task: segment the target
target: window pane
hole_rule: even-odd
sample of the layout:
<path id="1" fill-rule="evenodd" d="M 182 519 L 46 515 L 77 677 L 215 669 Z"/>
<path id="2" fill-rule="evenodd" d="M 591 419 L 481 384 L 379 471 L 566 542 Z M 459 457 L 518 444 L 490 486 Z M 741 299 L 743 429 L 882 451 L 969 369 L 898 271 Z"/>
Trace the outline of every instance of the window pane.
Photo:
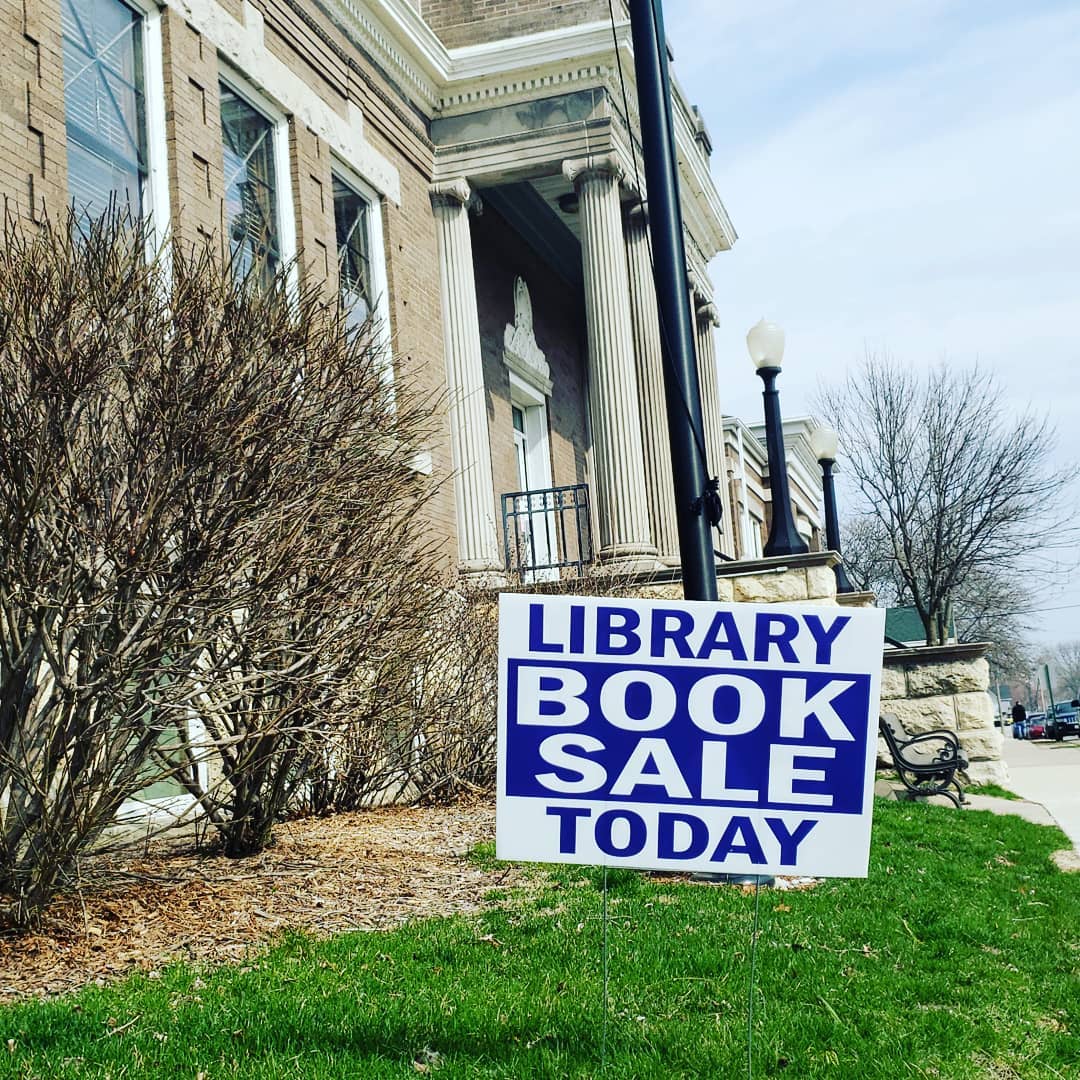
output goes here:
<path id="1" fill-rule="evenodd" d="M 280 241 L 277 214 L 277 185 L 273 149 L 273 123 L 223 83 L 220 88 L 224 162 L 226 226 L 235 273 L 244 276 L 253 271 L 260 284 L 269 286 L 280 263 Z"/>
<path id="2" fill-rule="evenodd" d="M 365 322 L 373 310 L 369 226 L 368 216 L 371 211 L 368 201 L 352 189 L 335 175 L 333 179 L 333 192 L 338 258 L 340 298 L 347 313 L 347 323 L 350 328 L 358 327 Z"/>
<path id="3" fill-rule="evenodd" d="M 139 216 L 143 211 L 143 190 L 147 167 L 142 28 L 141 16 L 119 0 L 62 0 L 63 55 L 69 168 L 69 190 L 76 208 L 95 218 L 107 209 L 111 201 Z"/>

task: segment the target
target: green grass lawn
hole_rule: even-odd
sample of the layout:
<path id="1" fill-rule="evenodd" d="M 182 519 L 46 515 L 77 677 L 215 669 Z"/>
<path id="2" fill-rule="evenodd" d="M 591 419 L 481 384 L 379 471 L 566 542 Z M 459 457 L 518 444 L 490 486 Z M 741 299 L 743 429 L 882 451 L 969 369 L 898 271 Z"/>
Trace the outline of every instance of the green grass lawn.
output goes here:
<path id="1" fill-rule="evenodd" d="M 246 965 L 198 971 L 178 965 L 152 981 L 141 975 L 109 989 L 91 988 L 59 1000 L 0 1008 L 0 1077 L 203 1077 L 551 1077 L 746 1077 L 747 1015 L 755 896 L 735 888 L 683 883 L 624 871 L 609 874 L 609 1006 L 605 1025 L 602 984 L 602 872 L 588 868 L 538 869 L 539 890 L 478 917 L 419 922 L 392 934 L 347 935 L 320 942 L 293 935 Z M 807 892 L 761 890 L 753 1022 L 754 1077 L 1080 1079 L 1080 876 L 1058 872 L 1048 855 L 1067 844 L 1059 831 L 982 812 L 878 801 L 869 880 L 825 881 Z"/>

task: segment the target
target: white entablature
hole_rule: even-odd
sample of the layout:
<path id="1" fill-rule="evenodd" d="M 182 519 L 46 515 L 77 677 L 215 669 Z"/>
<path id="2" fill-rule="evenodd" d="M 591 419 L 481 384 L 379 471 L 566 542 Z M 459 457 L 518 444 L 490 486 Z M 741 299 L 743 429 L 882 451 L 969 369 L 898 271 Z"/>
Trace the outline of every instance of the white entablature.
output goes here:
<path id="1" fill-rule="evenodd" d="M 450 117 L 595 87 L 604 89 L 616 113 L 626 111 L 630 129 L 639 130 L 630 25 L 624 17 L 613 26 L 604 20 L 451 49 L 447 48 L 407 0 L 328 0 L 329 9 L 357 41 L 392 75 L 405 93 L 431 119 Z M 738 237 L 709 173 L 708 157 L 699 142 L 695 115 L 678 82 L 673 80 L 673 112 L 686 227 L 705 264 L 715 253 L 731 248 Z M 630 146 L 603 147 L 620 153 L 627 167 L 631 164 Z"/>

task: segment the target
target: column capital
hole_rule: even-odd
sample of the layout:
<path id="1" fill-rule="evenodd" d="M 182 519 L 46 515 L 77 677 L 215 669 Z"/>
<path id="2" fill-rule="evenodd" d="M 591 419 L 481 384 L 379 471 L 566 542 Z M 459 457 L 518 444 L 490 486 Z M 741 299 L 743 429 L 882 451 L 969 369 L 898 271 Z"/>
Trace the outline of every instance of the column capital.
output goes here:
<path id="1" fill-rule="evenodd" d="M 615 153 L 605 153 L 564 161 L 562 169 L 564 175 L 577 190 L 580 183 L 598 177 L 612 177 L 617 183 L 624 178 L 624 170 Z"/>
<path id="2" fill-rule="evenodd" d="M 647 201 L 637 200 L 624 205 L 624 215 L 628 223 L 641 228 L 647 228 L 649 224 L 649 218 Z"/>
<path id="3" fill-rule="evenodd" d="M 467 207 L 473 195 L 472 189 L 464 178 L 457 178 L 452 180 L 436 182 L 429 186 L 429 194 L 433 208 L 461 206 Z"/>
<path id="4" fill-rule="evenodd" d="M 718 327 L 720 323 L 718 312 L 714 304 L 710 302 L 701 304 L 697 307 L 697 314 L 699 321 L 703 322 L 712 327 Z"/>

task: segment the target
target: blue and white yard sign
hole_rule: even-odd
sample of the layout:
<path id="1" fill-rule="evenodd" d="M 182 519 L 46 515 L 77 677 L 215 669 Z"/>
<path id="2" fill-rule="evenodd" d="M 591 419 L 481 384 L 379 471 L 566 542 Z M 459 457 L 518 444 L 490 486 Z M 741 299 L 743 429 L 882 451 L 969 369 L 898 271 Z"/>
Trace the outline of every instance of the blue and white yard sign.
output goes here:
<path id="1" fill-rule="evenodd" d="M 759 874 L 865 877 L 867 873 L 885 612 L 811 605 L 755 605 L 503 594 L 500 603 L 497 853 L 499 858 L 674 870 L 701 870 Z"/>

